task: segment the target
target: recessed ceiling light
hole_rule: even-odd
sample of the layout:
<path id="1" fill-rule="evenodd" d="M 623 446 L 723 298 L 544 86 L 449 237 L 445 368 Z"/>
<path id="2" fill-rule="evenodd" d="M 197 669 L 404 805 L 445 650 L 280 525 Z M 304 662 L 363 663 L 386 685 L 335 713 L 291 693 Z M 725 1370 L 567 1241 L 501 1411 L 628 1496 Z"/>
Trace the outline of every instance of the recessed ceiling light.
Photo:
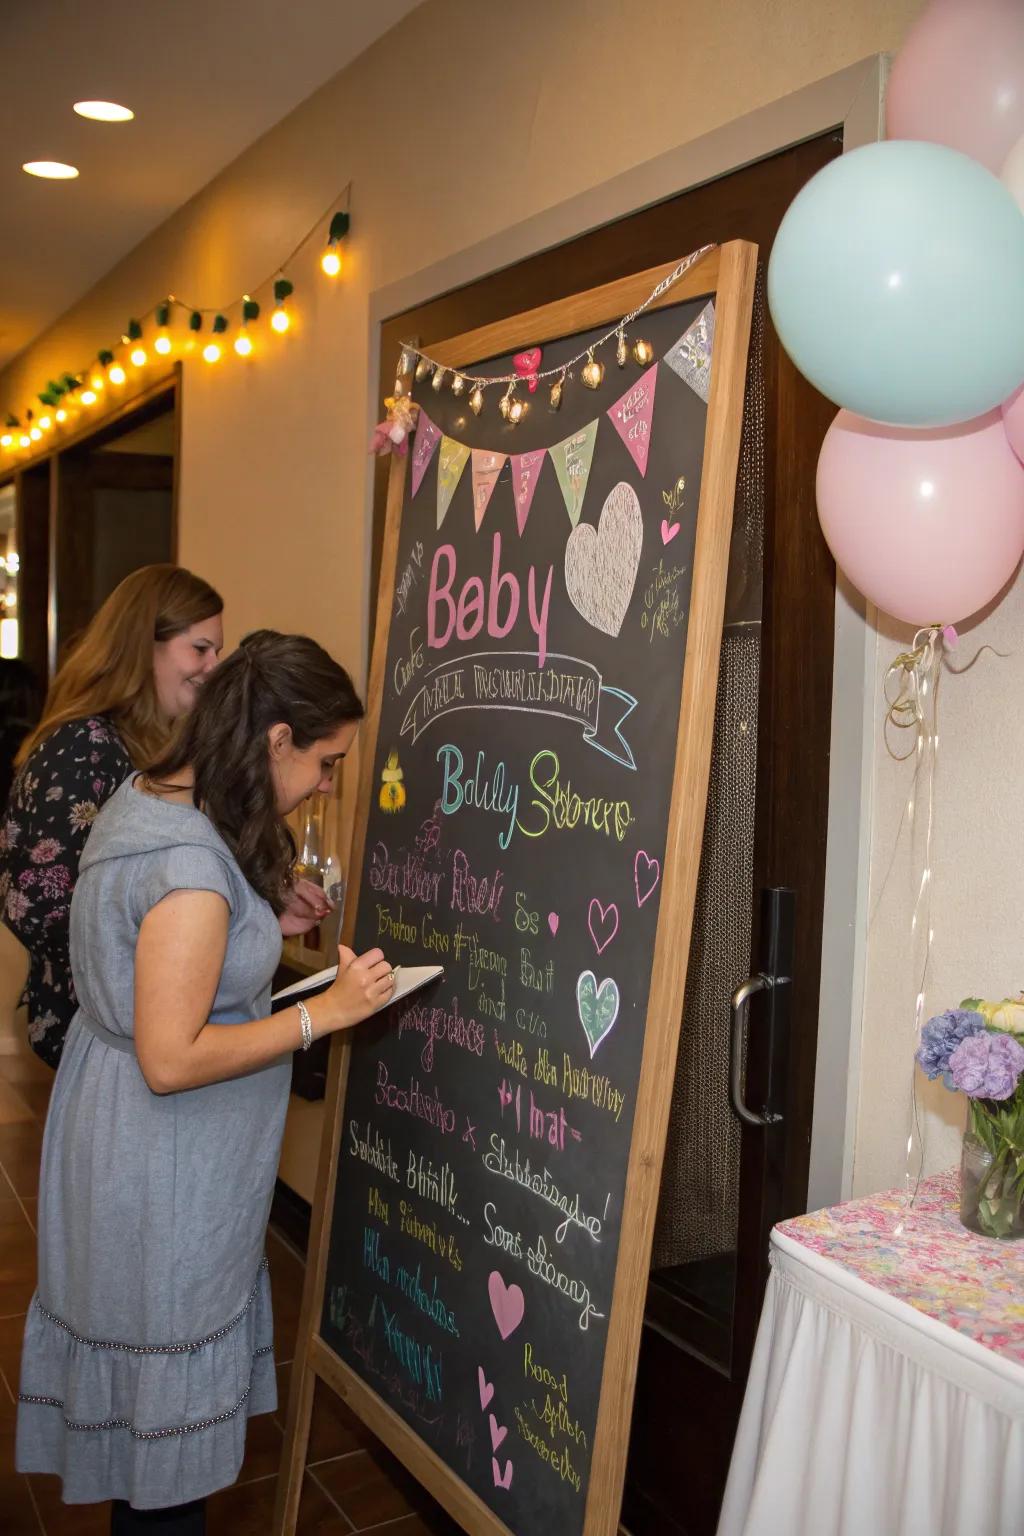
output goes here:
<path id="1" fill-rule="evenodd" d="M 81 101 L 75 103 L 73 109 L 78 115 L 92 120 L 108 122 L 126 122 L 134 119 L 135 113 L 130 109 L 114 102 L 102 101 Z"/>
<path id="2" fill-rule="evenodd" d="M 79 174 L 78 168 L 65 163 L 52 161 L 34 161 L 23 164 L 22 169 L 29 174 L 38 177 L 49 179 L 70 179 L 77 178 Z"/>

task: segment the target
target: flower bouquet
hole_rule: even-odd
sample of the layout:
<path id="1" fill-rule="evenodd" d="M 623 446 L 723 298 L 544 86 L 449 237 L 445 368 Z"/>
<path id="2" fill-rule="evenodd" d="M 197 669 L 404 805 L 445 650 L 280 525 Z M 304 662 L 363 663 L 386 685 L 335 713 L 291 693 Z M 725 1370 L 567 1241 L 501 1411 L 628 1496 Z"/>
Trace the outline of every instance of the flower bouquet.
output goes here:
<path id="1" fill-rule="evenodd" d="M 1024 1237 L 1024 1043 L 1024 993 L 1020 999 L 993 1002 L 967 998 L 960 1007 L 932 1018 L 924 1027 L 916 1059 L 930 1080 L 940 1076 L 947 1090 L 965 1092 L 969 1101 L 969 1130 L 964 1133 L 960 1220 L 970 1229 L 992 1238 L 1009 1239 Z"/>

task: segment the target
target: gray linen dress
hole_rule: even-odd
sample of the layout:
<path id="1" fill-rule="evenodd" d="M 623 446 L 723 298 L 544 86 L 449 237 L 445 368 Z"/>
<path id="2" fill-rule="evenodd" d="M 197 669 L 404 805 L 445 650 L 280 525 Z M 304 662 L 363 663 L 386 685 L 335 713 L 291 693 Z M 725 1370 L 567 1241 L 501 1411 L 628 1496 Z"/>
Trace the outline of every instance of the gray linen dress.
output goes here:
<path id="1" fill-rule="evenodd" d="M 235 1482 L 243 1459 L 247 1417 L 276 1408 L 270 1291 L 263 1246 L 289 1093 L 290 1057 L 239 1079 L 160 1096 L 148 1089 L 134 1054 L 134 952 L 140 924 L 148 911 L 172 890 L 192 889 L 219 892 L 230 906 L 229 944 L 209 1020 L 223 1026 L 265 1016 L 282 938 L 273 910 L 249 886 L 228 847 L 202 812 L 140 793 L 129 779 L 101 810 L 85 848 L 71 910 L 71 956 L 79 1003 L 53 1089 L 44 1137 L 39 1204 L 39 1278 L 25 1326 L 15 1458 L 19 1471 L 58 1474 L 66 1503 L 124 1499 L 141 1509 L 184 1503 Z"/>

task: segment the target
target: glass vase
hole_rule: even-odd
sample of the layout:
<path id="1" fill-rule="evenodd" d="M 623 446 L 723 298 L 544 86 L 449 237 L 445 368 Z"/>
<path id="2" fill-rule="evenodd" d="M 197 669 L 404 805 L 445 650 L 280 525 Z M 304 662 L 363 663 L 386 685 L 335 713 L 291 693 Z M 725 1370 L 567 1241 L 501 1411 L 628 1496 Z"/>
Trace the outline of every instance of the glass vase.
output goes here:
<path id="1" fill-rule="evenodd" d="M 1024 1194 L 1010 1146 L 1000 1147 L 993 1153 L 972 1131 L 966 1131 L 962 1142 L 960 1220 L 969 1230 L 984 1236 L 1001 1240 L 1014 1240 L 1024 1237 Z"/>

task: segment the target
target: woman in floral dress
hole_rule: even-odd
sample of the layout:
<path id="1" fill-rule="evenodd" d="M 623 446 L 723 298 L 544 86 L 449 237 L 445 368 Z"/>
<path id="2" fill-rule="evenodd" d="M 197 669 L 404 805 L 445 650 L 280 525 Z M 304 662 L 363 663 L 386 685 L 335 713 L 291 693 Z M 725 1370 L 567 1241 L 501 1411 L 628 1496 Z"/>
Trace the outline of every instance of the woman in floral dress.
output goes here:
<path id="1" fill-rule="evenodd" d="M 56 1069 L 77 1004 L 69 959 L 69 912 L 81 856 L 93 819 L 133 769 L 164 751 L 175 721 L 190 711 L 223 646 L 222 599 L 204 580 L 174 565 L 154 565 L 134 571 L 107 599 L 61 667 L 49 691 L 41 722 L 25 740 L 16 760 L 17 772 L 5 813 L 0 809 L 0 921 L 8 931 L 0 935 L 0 968 L 24 974 L 24 950 L 29 958 L 27 997 L 30 1042 L 40 1058 Z"/>

